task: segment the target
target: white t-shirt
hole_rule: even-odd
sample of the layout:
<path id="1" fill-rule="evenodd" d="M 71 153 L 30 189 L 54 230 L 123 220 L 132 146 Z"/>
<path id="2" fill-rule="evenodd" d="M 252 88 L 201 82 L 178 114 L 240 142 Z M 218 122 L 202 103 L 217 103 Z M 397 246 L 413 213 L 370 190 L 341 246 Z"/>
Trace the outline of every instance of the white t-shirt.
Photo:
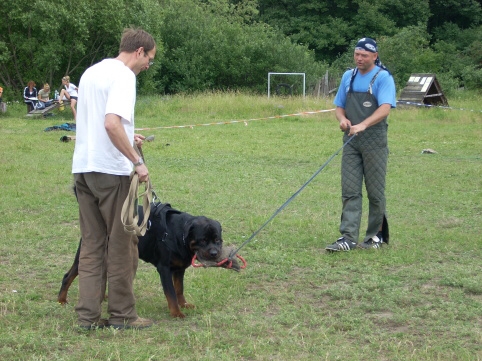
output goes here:
<path id="1" fill-rule="evenodd" d="M 107 134 L 104 123 L 106 114 L 115 114 L 120 116 L 130 143 L 133 144 L 134 138 L 134 110 L 136 98 L 136 78 L 134 72 L 117 59 L 106 59 L 88 68 L 82 76 L 79 85 L 79 100 L 77 104 L 76 133 L 76 140 L 73 158 L 72 173 L 97 172 L 116 175 L 130 175 L 132 168 L 132 163 L 113 144 Z"/>
<path id="2" fill-rule="evenodd" d="M 67 91 L 70 96 L 78 97 L 78 93 L 76 89 L 78 87 L 70 82 L 69 85 L 65 87 Z"/>

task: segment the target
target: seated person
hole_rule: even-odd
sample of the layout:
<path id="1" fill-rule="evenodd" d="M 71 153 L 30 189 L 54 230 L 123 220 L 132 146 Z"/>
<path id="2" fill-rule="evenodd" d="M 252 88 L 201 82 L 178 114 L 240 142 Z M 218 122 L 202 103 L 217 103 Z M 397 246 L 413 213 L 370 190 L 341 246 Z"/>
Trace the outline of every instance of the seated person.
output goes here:
<path id="1" fill-rule="evenodd" d="M 35 109 L 37 104 L 38 104 L 38 100 L 37 95 L 38 95 L 37 90 L 34 85 L 36 85 L 34 81 L 29 81 L 27 85 L 24 90 L 24 101 L 27 105 L 27 108 L 28 112 L 29 112 Z"/>
<path id="2" fill-rule="evenodd" d="M 71 107 L 74 118 L 75 121 L 76 119 L 76 111 L 75 106 L 77 102 L 78 96 L 78 87 L 70 82 L 70 76 L 66 76 L 62 78 L 62 83 L 65 88 L 61 90 L 59 97 L 59 103 L 62 104 L 64 99 L 65 100 L 70 100 L 70 107 Z"/>
<path id="3" fill-rule="evenodd" d="M 38 98 L 39 102 L 41 105 L 40 109 L 43 108 L 47 107 L 51 105 L 52 105 L 52 101 L 49 96 L 50 94 L 50 88 L 48 83 L 45 83 L 43 87 L 38 93 Z M 37 107 L 38 109 L 40 108 L 38 107 Z"/>

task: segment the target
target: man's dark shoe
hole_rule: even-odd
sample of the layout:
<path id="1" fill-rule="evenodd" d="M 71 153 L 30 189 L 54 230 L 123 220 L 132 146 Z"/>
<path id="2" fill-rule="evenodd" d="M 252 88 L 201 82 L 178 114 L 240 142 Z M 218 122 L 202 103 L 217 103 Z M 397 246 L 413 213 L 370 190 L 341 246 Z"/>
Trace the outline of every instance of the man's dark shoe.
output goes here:
<path id="1" fill-rule="evenodd" d="M 138 317 L 136 320 L 132 321 L 127 321 L 122 324 L 113 324 L 109 323 L 109 326 L 115 329 L 142 329 L 150 327 L 153 325 L 153 321 L 152 321 L 148 319 Z"/>
<path id="2" fill-rule="evenodd" d="M 378 249 L 382 247 L 385 243 L 383 241 L 382 232 L 378 232 L 376 236 L 374 236 L 366 241 L 360 244 L 359 247 L 365 249 Z"/>
<path id="3" fill-rule="evenodd" d="M 108 327 L 108 320 L 106 319 L 101 319 L 97 322 L 91 323 L 90 324 L 84 323 L 80 323 L 78 326 L 79 329 L 83 331 L 89 331 L 98 329 L 102 329 L 106 327 Z"/>
<path id="4" fill-rule="evenodd" d="M 331 252 L 344 251 L 349 251 L 356 248 L 357 247 L 357 243 L 350 240 L 344 237 L 340 237 L 337 241 L 332 244 L 325 247 L 326 250 Z"/>

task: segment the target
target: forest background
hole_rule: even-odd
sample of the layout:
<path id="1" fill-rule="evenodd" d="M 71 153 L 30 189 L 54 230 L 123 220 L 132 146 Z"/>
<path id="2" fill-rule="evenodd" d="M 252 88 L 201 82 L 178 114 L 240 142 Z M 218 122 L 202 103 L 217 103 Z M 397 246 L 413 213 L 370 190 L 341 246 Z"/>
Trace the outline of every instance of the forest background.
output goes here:
<path id="1" fill-rule="evenodd" d="M 29 80 L 34 80 L 39 88 L 46 81 L 54 88 L 61 87 L 61 77 L 68 74 L 75 85 L 86 68 L 106 57 L 117 56 L 121 31 L 128 26 L 142 27 L 154 35 L 159 45 L 155 63 L 150 70 L 139 75 L 138 94 L 169 94 L 210 91 L 246 91 L 266 94 L 268 72 L 306 72 L 308 91 L 327 72 L 340 75 L 348 67 L 353 66 L 353 48 L 357 39 L 366 36 L 375 38 L 378 42 L 381 60 L 394 74 L 398 89 L 402 89 L 411 73 L 435 73 L 446 94 L 456 89 L 482 89 L 482 1 L 470 0 L 328 0 L 89 0 L 70 0 L 61 2 L 50 0 L 16 0 L 3 2 L 0 11 L 0 86 L 4 87 L 4 100 L 20 100 L 23 88 Z"/>

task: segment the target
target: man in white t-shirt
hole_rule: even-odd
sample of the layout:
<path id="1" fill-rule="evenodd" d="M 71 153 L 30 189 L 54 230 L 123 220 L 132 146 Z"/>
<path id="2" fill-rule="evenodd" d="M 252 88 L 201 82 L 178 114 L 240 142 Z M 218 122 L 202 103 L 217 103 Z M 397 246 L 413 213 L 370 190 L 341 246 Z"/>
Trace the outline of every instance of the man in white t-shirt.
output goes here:
<path id="1" fill-rule="evenodd" d="M 79 300 L 76 308 L 79 326 L 88 330 L 98 327 L 111 326 L 117 328 L 144 328 L 152 325 L 152 321 L 138 317 L 135 306 L 133 283 L 138 262 L 137 237 L 125 232 L 121 219 L 122 205 L 128 194 L 130 185 L 129 176 L 134 168 L 141 182 L 148 180 L 148 170 L 133 146 L 134 142 L 140 147 L 144 136 L 134 134 L 134 109 L 136 98 L 136 77 L 140 72 L 149 68 L 156 53 L 156 45 L 152 36 L 143 30 L 129 28 L 124 31 L 121 41 L 119 55 L 114 59 L 106 59 L 87 69 L 80 79 L 76 127 L 76 141 L 72 167 L 79 206 L 79 216 L 82 241 L 79 263 Z M 108 283 L 108 306 L 109 320 L 101 319 L 101 304 Z"/>

